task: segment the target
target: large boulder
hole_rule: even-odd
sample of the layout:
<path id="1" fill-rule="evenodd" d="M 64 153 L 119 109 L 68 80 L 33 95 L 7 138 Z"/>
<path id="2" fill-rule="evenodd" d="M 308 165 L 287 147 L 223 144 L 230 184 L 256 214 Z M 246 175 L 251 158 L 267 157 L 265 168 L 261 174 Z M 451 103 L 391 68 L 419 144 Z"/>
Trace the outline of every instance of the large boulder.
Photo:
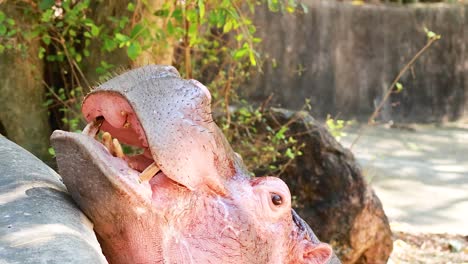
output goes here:
<path id="1" fill-rule="evenodd" d="M 99 244 L 93 231 L 93 225 L 83 213 L 78 209 L 69 196 L 65 187 L 61 181 L 59 175 L 30 153 L 0 135 L 0 263 L 19 264 L 36 263 L 79 264 L 83 263 L 98 264 L 107 262 L 101 251 Z"/>
<path id="2" fill-rule="evenodd" d="M 287 183 L 290 188 L 292 195 L 296 197 L 294 202 L 297 206 L 296 210 L 311 227 L 322 241 L 330 243 L 343 263 L 386 263 L 392 249 L 392 235 L 387 218 L 384 212 L 380 201 L 372 189 L 366 182 L 356 161 L 351 152 L 340 145 L 324 126 L 315 120 L 306 112 L 295 112 L 279 109 L 270 109 L 269 119 L 281 124 L 290 123 L 289 130 L 290 134 L 296 135 L 296 139 L 306 144 L 302 156 L 297 157 L 286 169 L 282 177 Z"/>

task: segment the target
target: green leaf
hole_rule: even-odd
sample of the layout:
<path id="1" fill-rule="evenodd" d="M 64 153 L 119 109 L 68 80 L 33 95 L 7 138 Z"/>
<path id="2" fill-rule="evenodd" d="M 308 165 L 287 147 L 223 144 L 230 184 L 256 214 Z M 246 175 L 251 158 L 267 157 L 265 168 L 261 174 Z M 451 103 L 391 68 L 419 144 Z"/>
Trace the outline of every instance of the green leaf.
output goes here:
<path id="1" fill-rule="evenodd" d="M 43 22 L 47 22 L 45 23 L 52 21 L 53 19 L 53 10 L 51 9 L 46 10 L 48 11 L 43 12 L 41 16 L 41 21 Z"/>
<path id="2" fill-rule="evenodd" d="M 253 38 L 252 41 L 254 43 L 258 43 L 262 42 L 262 39 L 260 38 Z"/>
<path id="3" fill-rule="evenodd" d="M 77 62 L 81 62 L 82 60 L 82 55 L 79 53 L 78 52 L 75 56 L 75 58 Z"/>
<path id="4" fill-rule="evenodd" d="M 131 12 L 133 12 L 135 9 L 135 5 L 133 3 L 129 3 L 127 6 L 127 10 Z"/>
<path id="5" fill-rule="evenodd" d="M 285 137 L 285 133 L 289 128 L 286 126 L 282 126 L 280 130 L 275 134 L 275 138 L 278 139 L 284 139 Z"/>
<path id="6" fill-rule="evenodd" d="M 136 24 L 133 28 L 130 34 L 130 38 L 133 39 L 137 37 L 141 32 L 142 30 L 143 32 L 144 28 L 141 24 Z"/>
<path id="7" fill-rule="evenodd" d="M 46 60 L 52 62 L 57 60 L 57 56 L 53 55 L 47 55 L 46 58 Z M 62 99 L 63 101 L 63 98 Z"/>
<path id="8" fill-rule="evenodd" d="M 434 39 L 440 39 L 441 37 L 442 36 L 435 33 L 432 31 L 431 31 L 426 27 L 424 27 L 424 32 L 425 30 L 426 35 L 429 40 Z"/>
<path id="9" fill-rule="evenodd" d="M 5 21 L 11 26 L 14 26 L 15 24 L 15 20 L 11 19 L 13 18 L 9 18 Z"/>
<path id="10" fill-rule="evenodd" d="M 252 50 L 249 50 L 249 56 L 250 62 L 252 66 L 256 66 L 257 64 L 254 54 Z"/>
<path id="11" fill-rule="evenodd" d="M 104 41 L 104 50 L 109 52 L 113 50 L 117 47 L 117 43 L 114 40 L 107 38 Z"/>
<path id="12" fill-rule="evenodd" d="M 16 29 L 10 29 L 7 34 L 6 36 L 10 38 L 11 37 L 15 35 L 17 31 Z"/>
<path id="13" fill-rule="evenodd" d="M 198 0 L 199 15 L 201 19 L 202 18 L 203 18 L 205 14 L 205 5 L 203 0 Z"/>
<path id="14" fill-rule="evenodd" d="M 68 32 L 70 36 L 75 37 L 76 35 L 76 31 L 72 29 L 71 28 Z"/>
<path id="15" fill-rule="evenodd" d="M 49 35 L 45 35 L 42 37 L 42 41 L 47 45 L 49 45 L 51 43 L 51 39 Z"/>
<path id="16" fill-rule="evenodd" d="M 183 13 L 181 9 L 179 8 L 175 9 L 172 13 L 172 17 L 178 21 L 179 22 L 181 22 L 183 18 Z"/>
<path id="17" fill-rule="evenodd" d="M 0 22 L 3 22 L 4 21 L 6 17 L 4 12 L 0 11 Z"/>
<path id="18" fill-rule="evenodd" d="M 295 156 L 292 150 L 290 149 L 292 148 L 288 148 L 285 153 L 285 154 L 288 158 L 293 159 L 295 158 Z"/>
<path id="19" fill-rule="evenodd" d="M 173 35 L 175 32 L 175 28 L 172 23 L 170 19 L 167 24 L 167 28 L 166 26 L 168 34 Z"/>
<path id="20" fill-rule="evenodd" d="M 2 36 L 6 34 L 7 30 L 6 26 L 2 24 L 0 24 L 0 36 Z"/>
<path id="21" fill-rule="evenodd" d="M 238 60 L 247 55 L 249 51 L 247 48 L 242 48 L 240 49 L 235 51 L 233 55 L 233 58 L 237 60 Z"/>
<path id="22" fill-rule="evenodd" d="M 55 4 L 55 0 L 42 0 L 39 5 L 40 10 L 42 11 L 50 8 Z"/>
<path id="23" fill-rule="evenodd" d="M 127 55 L 133 60 L 135 60 L 142 51 L 140 44 L 137 42 L 131 42 L 127 49 Z"/>
<path id="24" fill-rule="evenodd" d="M 197 36 L 198 32 L 198 25 L 194 23 L 190 24 L 188 32 L 188 33 L 191 38 L 195 38 Z"/>
<path id="25" fill-rule="evenodd" d="M 115 39 L 119 41 L 120 42 L 125 42 L 129 40 L 129 37 L 125 35 L 120 33 L 116 33 L 115 35 Z"/>
<path id="26" fill-rule="evenodd" d="M 232 27 L 233 27 L 233 23 L 232 20 L 228 20 L 227 22 L 226 20 L 225 26 L 224 24 L 223 31 L 225 33 L 229 33 L 227 32 L 231 31 Z"/>
<path id="27" fill-rule="evenodd" d="M 48 151 L 51 156 L 55 156 L 55 150 L 51 147 L 47 149 L 49 150 Z"/>
<path id="28" fill-rule="evenodd" d="M 0 45 L 0 54 L 2 54 L 4 52 L 5 48 L 5 46 L 1 44 Z"/>
<path id="29" fill-rule="evenodd" d="M 53 100 L 49 98 L 49 99 L 46 100 L 43 104 L 43 106 L 48 107 L 53 104 L 54 100 Z"/>
<path id="30" fill-rule="evenodd" d="M 403 89 L 403 85 L 399 82 L 397 82 L 395 86 L 396 88 L 396 92 L 398 93 L 402 91 Z"/>
<path id="31" fill-rule="evenodd" d="M 98 27 L 94 24 L 92 24 L 91 27 L 91 32 L 92 36 L 96 37 L 97 36 L 98 36 L 100 31 L 99 27 Z"/>
<path id="32" fill-rule="evenodd" d="M 196 10 L 194 10 L 190 9 L 186 11 L 186 19 L 190 22 L 196 23 L 198 19 L 198 14 Z"/>

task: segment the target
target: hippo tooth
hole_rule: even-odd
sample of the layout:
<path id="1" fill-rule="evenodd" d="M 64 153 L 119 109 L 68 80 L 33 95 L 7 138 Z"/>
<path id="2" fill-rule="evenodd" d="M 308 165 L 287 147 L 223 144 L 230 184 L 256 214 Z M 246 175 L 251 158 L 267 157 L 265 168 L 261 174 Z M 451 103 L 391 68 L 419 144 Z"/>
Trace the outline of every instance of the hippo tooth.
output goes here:
<path id="1" fill-rule="evenodd" d="M 83 129 L 82 133 L 88 135 L 92 137 L 95 137 L 99 131 L 102 124 L 104 120 L 103 118 L 97 118 L 92 122 L 88 123 L 84 129 Z"/>
<path id="2" fill-rule="evenodd" d="M 139 179 L 140 182 L 148 181 L 156 175 L 160 170 L 160 169 L 156 164 L 154 161 L 152 164 L 151 164 L 140 174 Z"/>
<path id="3" fill-rule="evenodd" d="M 124 155 L 122 147 L 118 139 L 116 138 L 115 137 L 112 141 L 113 151 L 114 152 L 116 157 L 120 158 L 124 158 L 125 155 Z"/>
<path id="4" fill-rule="evenodd" d="M 112 148 L 113 150 L 112 143 L 112 137 L 110 133 L 106 132 L 104 132 L 102 136 L 102 142 L 103 144 L 109 152 L 109 153 L 113 154 Z"/>

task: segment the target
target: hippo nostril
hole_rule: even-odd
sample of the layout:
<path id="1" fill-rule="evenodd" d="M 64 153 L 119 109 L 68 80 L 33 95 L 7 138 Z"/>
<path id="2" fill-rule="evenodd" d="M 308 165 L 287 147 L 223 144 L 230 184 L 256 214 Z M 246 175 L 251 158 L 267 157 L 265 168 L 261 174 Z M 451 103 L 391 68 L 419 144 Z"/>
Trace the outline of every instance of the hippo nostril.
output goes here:
<path id="1" fill-rule="evenodd" d="M 282 198 L 280 195 L 273 193 L 271 195 L 271 199 L 274 205 L 279 206 L 283 203 Z"/>

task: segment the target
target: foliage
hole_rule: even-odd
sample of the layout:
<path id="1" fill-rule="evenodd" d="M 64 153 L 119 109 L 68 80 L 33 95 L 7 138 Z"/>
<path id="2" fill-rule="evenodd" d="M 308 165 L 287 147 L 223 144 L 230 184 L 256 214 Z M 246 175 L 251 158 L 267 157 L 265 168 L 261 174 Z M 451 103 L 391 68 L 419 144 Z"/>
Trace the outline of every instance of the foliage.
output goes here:
<path id="1" fill-rule="evenodd" d="M 0 52 L 17 52 L 25 55 L 30 43 L 39 40 L 41 44 L 37 56 L 45 61 L 49 71 L 56 75 L 51 79 L 44 78 L 44 83 L 48 90 L 48 97 L 44 103 L 50 110 L 55 120 L 54 126 L 76 132 L 83 124 L 79 110 L 83 95 L 89 91 L 90 81 L 84 71 L 94 57 L 102 58 L 95 72 L 103 81 L 119 69 L 105 58 L 124 50 L 130 64 L 137 64 L 140 57 L 147 51 L 156 58 L 161 58 L 168 54 L 172 54 L 171 59 L 184 78 L 195 78 L 207 84 L 211 91 L 213 99 L 212 106 L 219 115 L 219 123 L 229 138 L 238 138 L 238 148 L 251 166 L 263 164 L 273 170 L 281 171 L 281 166 L 271 165 L 281 156 L 291 159 L 300 154 L 300 145 L 293 137 L 287 136 L 288 125 L 273 128 L 266 124 L 261 110 L 248 105 L 237 97 L 237 86 L 250 77 L 252 71 L 261 67 L 261 58 L 255 47 L 262 40 L 255 36 L 256 28 L 250 17 L 258 6 L 258 1 L 227 1 L 201 0 L 167 1 L 155 7 L 155 1 L 147 0 L 129 1 L 121 12 L 108 15 L 104 21 L 100 20 L 95 7 L 104 4 L 105 0 L 66 0 L 60 1 L 42 0 L 37 2 L 33 1 L 6 1 L 22 15 L 9 17 L 7 13 L 0 11 Z M 298 9 L 307 12 L 305 6 L 299 5 L 294 1 L 264 0 L 271 11 L 293 12 Z M 278 145 L 284 145 L 285 152 L 278 153 Z M 232 104 L 238 106 L 236 111 L 231 111 Z M 259 134 L 257 130 L 267 131 L 266 135 Z M 95 50 L 96 43 L 100 43 L 99 49 Z M 21 23 L 26 19 L 30 23 Z"/>
<path id="2" fill-rule="evenodd" d="M 243 101 L 241 105 L 232 116 L 232 127 L 229 133 L 226 133 L 229 141 L 234 143 L 237 151 L 241 153 L 244 158 L 244 163 L 253 170 L 255 168 L 256 172 L 279 176 L 283 173 L 289 164 L 298 156 L 302 156 L 302 150 L 305 146 L 303 142 L 298 142 L 295 138 L 296 135 L 290 134 L 290 125 L 296 120 L 292 119 L 285 123 L 281 123 L 275 120 L 264 105 L 255 108 Z M 227 122 L 222 122 L 225 126 Z"/>
<path id="3" fill-rule="evenodd" d="M 327 116 L 326 123 L 326 125 L 330 133 L 338 140 L 343 137 L 347 135 L 346 134 L 343 130 L 346 126 L 351 125 L 352 121 L 347 121 L 340 119 L 334 119 L 330 117 L 332 116 Z"/>

